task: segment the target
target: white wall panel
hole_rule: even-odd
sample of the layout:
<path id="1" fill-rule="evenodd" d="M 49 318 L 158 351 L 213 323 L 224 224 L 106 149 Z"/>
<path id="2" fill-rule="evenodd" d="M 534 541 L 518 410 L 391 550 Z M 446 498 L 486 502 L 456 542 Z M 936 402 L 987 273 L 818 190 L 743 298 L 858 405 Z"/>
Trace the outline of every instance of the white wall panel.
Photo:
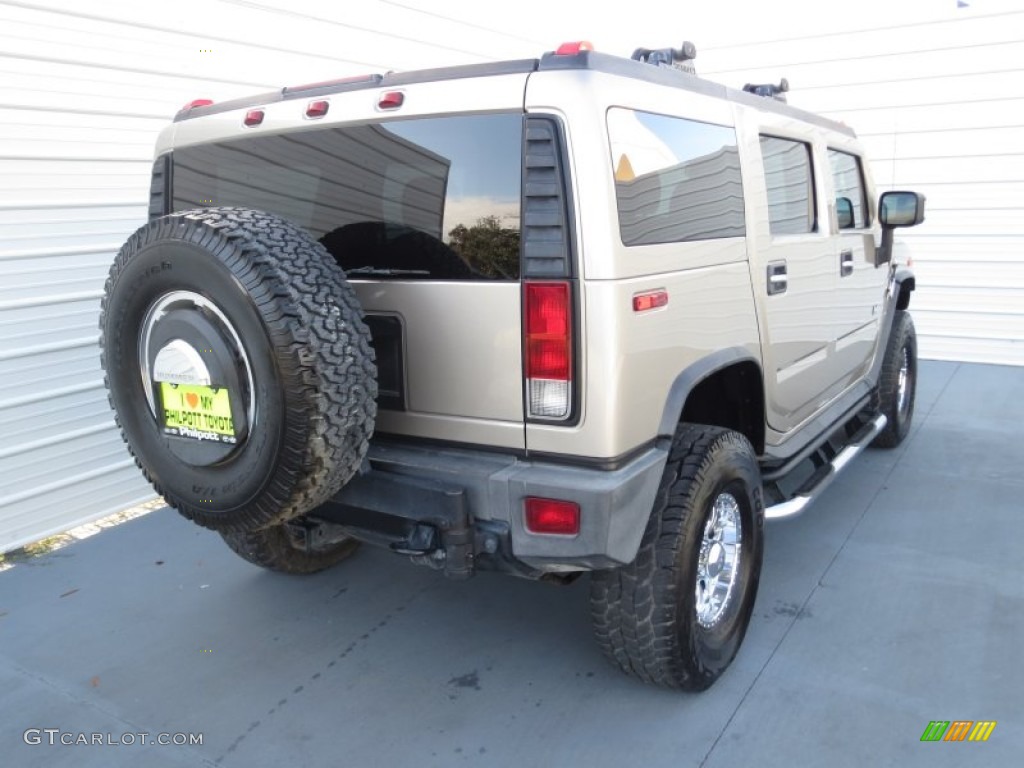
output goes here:
<path id="1" fill-rule="evenodd" d="M 429 36 L 417 45 L 387 46 L 387 38 L 290 13 L 295 4 L 278 2 L 279 10 L 217 0 L 200 0 L 79 3 L 74 0 L 0 1 L 0 435 L 0 552 L 150 498 L 153 494 L 125 450 L 108 409 L 98 357 L 98 307 L 105 276 L 118 249 L 131 232 L 145 222 L 155 135 L 184 103 L 198 97 L 222 99 L 296 83 L 415 64 L 414 57 L 432 47 Z M 486 56 L 450 51 L 464 60 L 483 60 Z M 385 62 L 371 55 L 382 48 L 392 52 Z"/>

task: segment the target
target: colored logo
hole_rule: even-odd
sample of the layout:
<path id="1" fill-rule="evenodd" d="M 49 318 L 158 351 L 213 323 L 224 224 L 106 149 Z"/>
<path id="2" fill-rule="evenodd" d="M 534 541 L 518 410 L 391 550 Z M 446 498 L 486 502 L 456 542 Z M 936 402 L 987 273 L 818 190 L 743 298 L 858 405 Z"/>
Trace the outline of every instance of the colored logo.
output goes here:
<path id="1" fill-rule="evenodd" d="M 991 735 L 997 723 L 996 721 L 930 721 L 922 734 L 920 741 L 987 741 Z"/>

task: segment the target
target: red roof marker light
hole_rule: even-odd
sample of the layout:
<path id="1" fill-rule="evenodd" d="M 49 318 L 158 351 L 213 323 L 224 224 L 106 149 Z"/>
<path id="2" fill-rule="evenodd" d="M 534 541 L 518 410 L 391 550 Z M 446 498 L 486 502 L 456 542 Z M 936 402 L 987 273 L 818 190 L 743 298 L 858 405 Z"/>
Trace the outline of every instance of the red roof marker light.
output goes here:
<path id="1" fill-rule="evenodd" d="M 383 110 L 397 109 L 402 106 L 404 99 L 404 93 L 400 91 L 390 91 L 382 94 L 379 99 L 377 105 L 378 109 Z"/>
<path id="2" fill-rule="evenodd" d="M 248 127 L 252 127 L 261 124 L 264 118 L 264 111 L 260 109 L 255 109 L 253 110 L 249 110 L 246 114 L 243 121 L 244 125 Z"/>
<path id="3" fill-rule="evenodd" d="M 554 54 L 558 55 L 577 55 L 584 51 L 594 51 L 593 45 L 588 41 L 577 41 L 573 42 L 567 42 L 560 45 Z"/>
<path id="4" fill-rule="evenodd" d="M 313 118 L 317 118 L 322 117 L 327 114 L 329 107 L 329 102 L 325 100 L 319 100 L 315 101 L 311 101 L 307 106 L 305 113 L 306 117 Z"/>

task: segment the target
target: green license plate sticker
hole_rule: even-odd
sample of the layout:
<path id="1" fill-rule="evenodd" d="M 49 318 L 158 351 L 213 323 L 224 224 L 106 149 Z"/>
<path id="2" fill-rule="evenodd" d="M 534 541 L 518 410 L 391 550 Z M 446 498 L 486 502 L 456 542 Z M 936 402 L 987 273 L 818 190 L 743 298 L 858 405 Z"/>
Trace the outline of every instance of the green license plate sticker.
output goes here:
<path id="1" fill-rule="evenodd" d="M 203 440 L 235 443 L 235 435 L 229 393 L 226 388 L 214 388 L 209 386 L 174 384 L 160 381 L 160 387 L 163 415 L 164 431 L 171 434 Z"/>

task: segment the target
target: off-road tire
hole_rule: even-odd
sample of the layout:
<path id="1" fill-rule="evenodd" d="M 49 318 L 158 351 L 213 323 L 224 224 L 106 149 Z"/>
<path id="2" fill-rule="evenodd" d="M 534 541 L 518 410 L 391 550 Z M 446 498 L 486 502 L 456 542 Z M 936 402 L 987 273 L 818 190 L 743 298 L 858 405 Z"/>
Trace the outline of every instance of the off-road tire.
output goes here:
<path id="1" fill-rule="evenodd" d="M 356 296 L 333 258 L 302 229 L 274 215 L 245 208 L 209 208 L 170 214 L 139 228 L 119 251 L 106 283 L 100 318 L 102 362 L 109 399 L 125 442 L 143 473 L 169 505 L 202 526 L 229 533 L 259 530 L 302 515 L 330 498 L 361 468 L 376 417 L 376 370 L 369 336 Z M 167 439 L 149 406 L 142 382 L 139 341 L 144 316 L 157 299 L 177 291 L 187 291 L 211 301 L 234 326 L 251 366 L 257 416 L 245 441 L 227 459 L 204 467 L 186 463 L 168 449 Z"/>
<path id="2" fill-rule="evenodd" d="M 594 634 L 605 655 L 625 672 L 648 682 L 690 691 L 705 690 L 723 673 L 736 654 L 748 626 L 755 601 L 762 560 L 764 514 L 759 469 L 753 449 L 745 437 L 736 432 L 716 427 L 682 424 L 677 428 L 652 513 L 633 564 L 592 574 L 590 599 Z M 735 497 L 740 510 L 740 552 L 733 592 L 714 625 L 706 628 L 698 621 L 696 594 L 698 567 L 705 526 L 715 499 L 725 492 Z"/>
<path id="3" fill-rule="evenodd" d="M 887 344 L 879 377 L 879 384 L 874 396 L 873 405 L 875 411 L 886 416 L 888 424 L 875 438 L 871 445 L 884 448 L 893 448 L 902 443 L 910 430 L 914 411 L 918 368 L 916 332 L 910 313 L 904 310 L 896 310 L 891 331 Z M 903 402 L 901 408 L 901 373 L 906 362 L 906 367 Z"/>
<path id="4" fill-rule="evenodd" d="M 352 556 L 361 544 L 357 540 L 349 538 L 308 551 L 301 547 L 297 538 L 297 532 L 291 531 L 288 524 L 272 526 L 258 531 L 221 534 L 225 541 L 234 552 L 250 563 L 274 571 L 292 574 L 309 574 L 325 570 Z"/>

